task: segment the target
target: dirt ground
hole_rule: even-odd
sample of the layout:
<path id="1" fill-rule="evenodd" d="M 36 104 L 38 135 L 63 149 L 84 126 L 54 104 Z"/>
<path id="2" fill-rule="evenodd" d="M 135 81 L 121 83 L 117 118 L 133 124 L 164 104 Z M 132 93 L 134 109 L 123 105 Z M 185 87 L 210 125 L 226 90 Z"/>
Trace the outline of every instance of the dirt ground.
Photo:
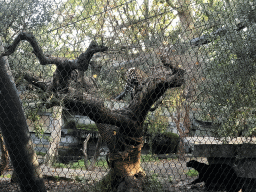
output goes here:
<path id="1" fill-rule="evenodd" d="M 82 192 L 87 191 L 91 188 L 93 183 L 99 181 L 103 176 L 107 174 L 108 168 L 97 168 L 93 171 L 88 171 L 79 169 L 55 168 L 48 167 L 42 166 L 42 170 L 45 177 L 44 181 L 48 192 Z M 176 159 L 167 160 L 165 159 L 155 162 L 146 162 L 141 164 L 148 175 L 152 175 L 161 183 L 163 187 L 163 191 L 168 192 L 201 192 L 205 190 L 203 184 L 198 184 L 194 186 L 188 184 L 197 177 L 189 177 L 185 174 L 188 170 L 185 163 L 191 159 L 188 158 L 184 161 Z M 10 176 L 12 172 L 8 170 L 0 180 L 0 192 L 20 192 L 18 185 L 14 183 L 11 183 L 11 179 L 6 177 Z M 206 161 L 206 159 L 201 159 L 202 161 Z"/>

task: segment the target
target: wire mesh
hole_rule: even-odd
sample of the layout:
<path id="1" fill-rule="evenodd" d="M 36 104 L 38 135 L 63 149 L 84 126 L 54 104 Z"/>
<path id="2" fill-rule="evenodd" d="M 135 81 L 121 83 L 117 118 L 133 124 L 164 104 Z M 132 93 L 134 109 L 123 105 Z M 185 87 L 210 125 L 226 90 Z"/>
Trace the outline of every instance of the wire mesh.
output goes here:
<path id="1" fill-rule="evenodd" d="M 0 4 L 0 132 L 0 191 L 168 191 L 172 192 L 185 191 L 256 191 L 255 137 L 256 122 L 255 55 L 255 0 L 216 1 L 175 1 L 141 0 L 122 1 L 102 0 L 2 0 Z"/>

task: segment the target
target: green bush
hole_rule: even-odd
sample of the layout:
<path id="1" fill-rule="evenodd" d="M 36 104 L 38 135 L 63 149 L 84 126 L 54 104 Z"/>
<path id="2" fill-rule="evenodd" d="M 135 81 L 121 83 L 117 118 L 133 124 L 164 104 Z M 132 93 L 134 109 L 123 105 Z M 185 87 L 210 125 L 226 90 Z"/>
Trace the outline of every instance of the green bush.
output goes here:
<path id="1" fill-rule="evenodd" d="M 166 132 L 162 133 L 155 134 L 154 138 L 153 136 L 152 147 L 153 153 L 158 154 L 175 153 L 176 153 L 178 148 L 179 140 L 180 139 L 178 135 L 171 132 Z"/>
<path id="2" fill-rule="evenodd" d="M 163 133 L 163 135 L 171 139 L 178 140 L 179 140 L 179 135 L 171 132 L 167 132 Z"/>
<path id="3" fill-rule="evenodd" d="M 198 171 L 197 171 L 194 169 L 190 169 L 189 171 L 185 173 L 187 175 L 191 177 L 197 176 L 199 174 Z"/>

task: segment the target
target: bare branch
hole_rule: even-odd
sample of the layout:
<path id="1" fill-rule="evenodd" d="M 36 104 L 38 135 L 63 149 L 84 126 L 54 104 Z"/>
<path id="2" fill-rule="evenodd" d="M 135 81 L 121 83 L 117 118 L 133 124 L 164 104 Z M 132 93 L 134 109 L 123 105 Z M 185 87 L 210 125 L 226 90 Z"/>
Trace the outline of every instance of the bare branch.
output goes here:
<path id="1" fill-rule="evenodd" d="M 89 63 L 94 53 L 98 52 L 102 52 L 107 50 L 107 47 L 103 46 L 99 46 L 96 42 L 92 41 L 87 50 L 83 53 L 76 59 L 74 60 L 70 60 L 65 58 L 45 56 L 36 39 L 32 33 L 28 33 L 22 32 L 16 37 L 11 45 L 7 47 L 7 51 L 1 54 L 1 57 L 10 55 L 15 52 L 16 49 L 20 42 L 20 41 L 25 40 L 29 42 L 33 48 L 33 52 L 36 56 L 40 62 L 41 65 L 54 64 L 58 67 L 67 69 L 70 71 L 71 70 L 78 69 L 83 71 L 87 71 Z"/>
<path id="2" fill-rule="evenodd" d="M 87 50 L 78 57 L 77 59 L 71 60 L 65 58 L 45 56 L 36 39 L 32 33 L 28 33 L 22 32 L 16 37 L 11 45 L 7 47 L 7 51 L 1 54 L 1 57 L 10 55 L 15 52 L 20 41 L 24 40 L 28 41 L 33 48 L 33 52 L 40 62 L 41 65 L 54 64 L 58 67 L 57 68 L 53 76 L 53 81 L 51 85 L 47 87 L 47 90 L 67 92 L 70 78 L 71 77 L 71 73 L 74 69 L 78 69 L 80 71 L 86 71 L 88 68 L 91 59 L 94 53 L 106 51 L 108 47 L 98 45 L 95 41 L 91 42 Z M 40 84 L 36 81 L 32 79 L 27 76 L 28 81 L 46 91 L 46 87 L 41 82 Z"/>
<path id="3" fill-rule="evenodd" d="M 148 112 L 151 108 L 152 105 L 165 93 L 167 89 L 171 88 L 180 87 L 184 82 L 184 77 L 185 71 L 181 69 L 176 69 L 175 67 L 175 70 L 165 69 L 166 70 L 161 70 L 154 72 L 154 76 L 150 77 L 147 81 L 145 85 L 141 88 L 142 90 L 138 92 L 135 96 L 131 103 L 130 102 L 129 108 L 132 112 L 133 113 L 139 115 L 137 116 L 139 123 L 143 122 Z"/>
<path id="4" fill-rule="evenodd" d="M 126 88 L 124 91 L 117 96 L 116 95 L 115 100 L 119 101 L 123 99 L 126 95 L 128 92 Z"/>
<path id="5" fill-rule="evenodd" d="M 128 107 L 123 109 L 115 110 L 111 110 L 104 107 L 103 101 L 93 97 L 89 94 L 85 95 L 77 101 L 72 99 L 64 98 L 64 106 L 73 112 L 81 114 L 87 116 L 91 119 L 97 123 L 103 124 L 107 124 L 116 126 L 120 128 L 120 133 L 135 137 L 135 136 L 139 137 L 143 134 L 141 130 L 143 123 L 148 112 L 151 108 L 154 103 L 163 95 L 168 88 L 180 87 L 184 82 L 184 75 L 185 71 L 181 69 L 178 69 L 166 64 L 166 66 L 169 66 L 169 69 L 162 66 L 162 68 L 154 71 L 152 76 L 147 79 L 143 84 L 138 87 L 138 91 Z"/>
<path id="6" fill-rule="evenodd" d="M 126 130 L 130 132 L 132 130 L 136 132 L 136 130 L 138 126 L 137 121 L 136 114 L 133 114 L 129 109 L 111 110 L 105 107 L 103 101 L 93 97 L 90 94 L 86 95 L 83 101 L 79 101 L 72 99 L 65 98 L 64 101 L 64 107 L 68 109 L 73 112 L 86 116 L 90 117 L 89 118 L 97 123 L 104 124 L 108 124 L 120 127 L 121 130 Z"/>
<path id="7" fill-rule="evenodd" d="M 111 110 L 105 107 L 103 101 L 93 97 L 89 94 L 83 94 L 70 98 L 66 96 L 63 100 L 64 107 L 75 113 L 87 116 L 98 124 L 106 124 L 115 126 L 119 128 L 119 134 L 131 137 L 140 137 L 144 134 L 141 130 L 143 122 L 148 112 L 152 106 L 165 92 L 169 88 L 178 87 L 182 85 L 184 80 L 184 70 L 174 68 L 169 64 L 164 65 L 169 69 L 160 70 L 156 69 L 151 77 L 147 79 L 145 83 L 139 87 L 133 100 L 127 108 L 116 110 Z M 26 40 L 30 43 L 34 50 L 34 53 L 40 61 L 41 64 L 56 64 L 57 68 L 54 74 L 51 86 L 47 86 L 44 82 L 39 82 L 37 78 L 32 77 L 27 74 L 25 78 L 31 83 L 45 91 L 59 91 L 63 93 L 68 93 L 64 91 L 68 89 L 70 76 L 73 69 L 78 69 L 79 71 L 83 71 L 87 70 L 90 61 L 94 53 L 107 50 L 108 47 L 100 46 L 94 41 L 90 44 L 87 50 L 76 59 L 71 61 L 71 60 L 61 58 L 47 57 L 44 55 L 35 38 L 31 33 L 20 33 L 11 46 L 9 46 L 6 52 L 1 55 L 3 56 L 12 54 L 16 49 L 21 40 Z M 60 101 L 58 99 L 54 99 L 47 104 L 48 106 L 60 105 Z M 101 128 L 106 129 L 106 126 Z"/>
<path id="8" fill-rule="evenodd" d="M 107 47 L 98 45 L 95 41 L 92 41 L 89 46 L 87 50 L 83 53 L 75 60 L 79 67 L 77 68 L 82 71 L 86 71 L 88 68 L 89 63 L 94 53 L 100 52 L 107 51 L 108 48 Z"/>
<path id="9" fill-rule="evenodd" d="M 47 84 L 44 82 L 40 82 L 39 79 L 38 79 L 27 73 L 24 75 L 24 79 L 30 83 L 31 84 L 32 84 L 37 87 L 43 90 L 43 91 L 47 91 Z"/>
<path id="10" fill-rule="evenodd" d="M 194 46 L 198 46 L 202 45 L 207 44 L 213 41 L 219 37 L 221 37 L 227 34 L 228 30 L 226 27 L 221 27 L 223 28 L 219 28 L 213 32 L 209 35 L 204 35 L 200 37 L 195 38 L 190 41 L 190 44 Z M 242 31 L 241 30 L 247 27 L 244 23 L 238 23 L 234 29 L 234 30 L 238 31 Z"/>
<path id="11" fill-rule="evenodd" d="M 74 60 L 70 60 L 65 58 L 55 57 L 49 57 L 45 56 L 43 52 L 36 39 L 32 33 L 21 32 L 14 40 L 12 44 L 6 48 L 8 50 L 0 55 L 2 56 L 0 57 L 10 55 L 15 52 L 20 42 L 20 41 L 24 40 L 28 41 L 33 48 L 33 52 L 39 60 L 41 65 L 54 64 L 58 67 L 59 66 L 66 68 L 67 65 L 71 70 L 78 69 L 85 71 L 88 68 L 89 62 L 95 52 L 102 52 L 107 50 L 107 47 L 103 46 L 99 46 L 96 42 L 92 41 L 87 50 L 83 53 L 76 59 Z"/>
<path id="12" fill-rule="evenodd" d="M 15 52 L 20 42 L 20 41 L 25 40 L 29 42 L 33 48 L 33 52 L 39 60 L 41 65 L 53 64 L 60 65 L 66 63 L 64 64 L 68 64 L 74 68 L 77 68 L 76 64 L 74 61 L 66 59 L 55 57 L 47 57 L 44 55 L 42 50 L 38 44 L 37 40 L 36 39 L 32 33 L 20 32 L 22 33 L 19 33 L 17 37 L 16 37 L 11 45 L 7 47 L 6 48 L 7 51 L 1 54 L 3 55 L 0 56 L 8 56 Z"/>

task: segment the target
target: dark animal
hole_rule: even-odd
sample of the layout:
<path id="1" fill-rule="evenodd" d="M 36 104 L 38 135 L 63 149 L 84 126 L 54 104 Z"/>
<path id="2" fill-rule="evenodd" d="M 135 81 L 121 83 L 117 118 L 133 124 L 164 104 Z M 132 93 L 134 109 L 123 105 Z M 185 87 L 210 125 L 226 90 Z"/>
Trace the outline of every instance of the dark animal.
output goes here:
<path id="1" fill-rule="evenodd" d="M 192 161 L 187 162 L 186 167 L 191 167 L 198 171 L 199 175 L 197 179 L 190 183 L 190 184 L 194 184 L 202 182 L 205 182 L 205 186 L 206 190 L 224 190 L 228 192 L 237 192 L 242 188 L 241 186 L 242 178 L 238 177 L 236 173 L 232 167 L 228 165 L 224 164 L 214 164 L 208 165 L 194 160 L 190 160 Z"/>

